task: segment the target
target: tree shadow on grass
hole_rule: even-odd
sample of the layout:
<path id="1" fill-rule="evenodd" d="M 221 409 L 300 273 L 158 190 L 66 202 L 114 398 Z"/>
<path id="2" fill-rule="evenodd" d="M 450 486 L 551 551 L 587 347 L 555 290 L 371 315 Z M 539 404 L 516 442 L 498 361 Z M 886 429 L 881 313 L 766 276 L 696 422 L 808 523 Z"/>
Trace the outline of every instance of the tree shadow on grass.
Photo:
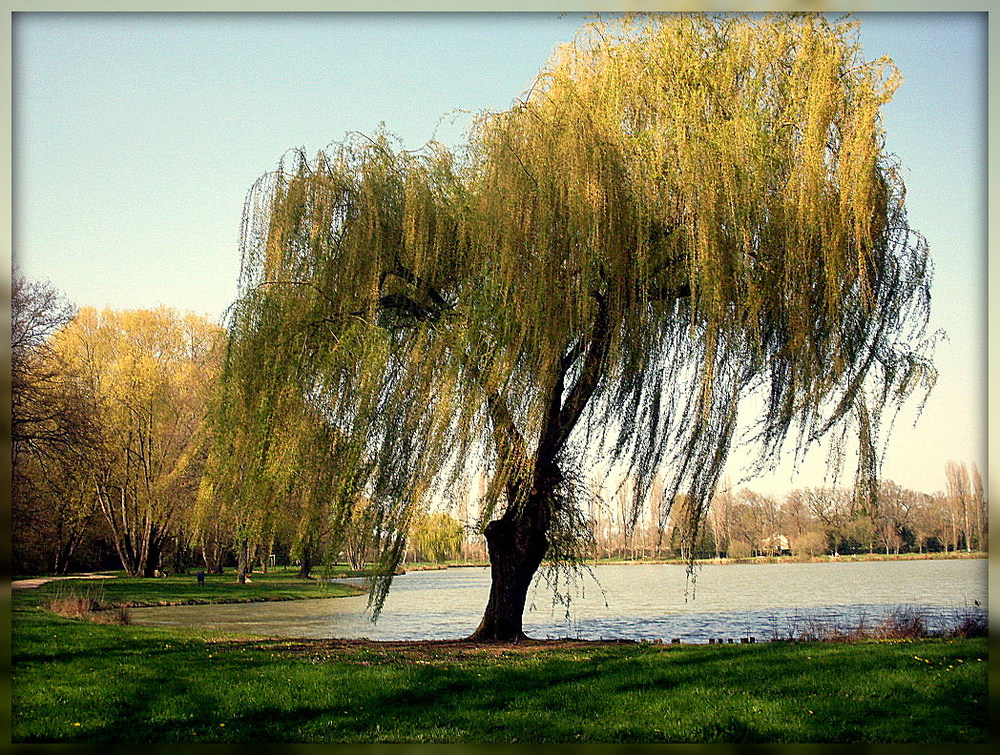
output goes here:
<path id="1" fill-rule="evenodd" d="M 920 706 L 900 710 L 906 691 L 860 691 L 858 700 L 839 699 L 834 692 L 846 670 L 857 679 L 865 656 L 846 648 L 720 647 L 701 646 L 602 648 L 597 644 L 565 649 L 465 647 L 458 643 L 364 643 L 281 640 L 204 642 L 167 636 L 130 641 L 125 659 L 133 671 L 117 677 L 100 716 L 107 724 L 61 732 L 48 741 L 132 742 L 211 741 L 252 742 L 490 741 L 553 742 L 770 742 L 796 735 L 803 741 L 891 739 L 893 728 L 865 728 L 871 717 L 903 717 Z M 110 628 L 83 653 L 67 649 L 58 662 L 70 664 L 95 663 L 94 681 L 123 659 L 119 628 Z M 65 718 L 86 707 L 84 694 L 73 697 L 71 710 L 61 711 L 52 699 L 43 699 L 34 709 Z M 889 672 L 902 667 L 913 652 L 901 650 L 890 657 Z M 920 702 L 955 706 L 938 690 Z M 827 714 L 823 723 L 806 717 L 805 705 Z M 925 725 L 912 738 L 932 741 L 933 732 Z M 796 724 L 781 728 L 782 717 Z M 753 712 L 759 703 L 768 715 Z"/>
<path id="2" fill-rule="evenodd" d="M 260 700 L 258 706 L 248 699 L 248 688 L 206 689 L 197 678 L 179 668 L 177 677 L 145 674 L 146 679 L 131 683 L 119 682 L 119 703 L 101 712 L 109 724 L 72 733 L 59 741 L 93 742 L 114 741 L 130 742 L 207 741 L 273 742 L 460 741 L 572 741 L 572 733 L 580 729 L 560 713 L 529 704 L 545 695 L 551 677 L 538 675 L 530 668 L 484 670 L 436 666 L 406 667 L 391 663 L 351 669 L 338 662 L 330 675 L 330 688 L 319 695 L 303 692 L 301 701 L 286 708 Z M 294 689 L 277 689 L 289 669 L 288 665 L 269 669 L 254 689 L 261 693 L 269 684 L 284 697 L 294 696 Z M 599 672 L 598 668 L 564 675 L 558 684 L 586 688 Z M 350 702 L 340 698 L 337 691 L 345 676 L 354 676 Z M 223 715 L 220 711 L 236 707 L 236 715 Z M 225 706 L 225 695 L 235 698 Z M 370 677 L 358 683 L 357 676 Z"/>

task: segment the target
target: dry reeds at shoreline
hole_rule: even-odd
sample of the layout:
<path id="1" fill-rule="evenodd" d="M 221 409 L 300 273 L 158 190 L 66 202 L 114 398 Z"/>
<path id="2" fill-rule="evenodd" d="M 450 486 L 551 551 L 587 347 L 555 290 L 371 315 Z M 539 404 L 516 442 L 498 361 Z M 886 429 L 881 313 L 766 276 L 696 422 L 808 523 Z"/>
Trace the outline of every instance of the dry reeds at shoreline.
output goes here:
<path id="1" fill-rule="evenodd" d="M 131 617 L 128 607 L 107 605 L 104 600 L 103 585 L 95 589 L 88 588 L 82 592 L 77 588 L 72 588 L 67 591 L 58 590 L 46 606 L 51 612 L 68 618 L 83 619 L 105 624 L 126 625 L 131 624 Z"/>
<path id="2" fill-rule="evenodd" d="M 923 614 L 914 606 L 896 606 L 883 617 L 871 619 L 863 615 L 854 623 L 846 626 L 816 618 L 800 619 L 783 634 L 773 633 L 770 641 L 820 642 L 892 641 L 935 638 L 972 638 L 988 636 L 988 617 L 986 609 L 978 605 L 959 609 L 939 629 L 932 628 Z"/>

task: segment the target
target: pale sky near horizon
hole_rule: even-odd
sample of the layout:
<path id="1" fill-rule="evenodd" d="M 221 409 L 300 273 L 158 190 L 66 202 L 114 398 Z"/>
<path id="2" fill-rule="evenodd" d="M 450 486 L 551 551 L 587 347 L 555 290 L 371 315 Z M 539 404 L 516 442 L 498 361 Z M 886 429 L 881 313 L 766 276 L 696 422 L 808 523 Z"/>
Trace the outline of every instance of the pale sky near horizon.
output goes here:
<path id="1" fill-rule="evenodd" d="M 525 89 L 556 45 L 570 40 L 585 17 L 571 14 L 114 14 L 15 13 L 12 21 L 13 105 L 13 248 L 15 264 L 30 278 L 48 280 L 76 304 L 123 309 L 166 305 L 219 319 L 236 294 L 240 218 L 245 194 L 257 176 L 274 168 L 286 150 L 302 147 L 311 155 L 353 130 L 371 134 L 382 121 L 411 150 L 436 137 L 451 145 L 460 142 L 464 112 L 506 108 Z M 906 80 L 884 112 L 887 146 L 904 163 L 910 224 L 928 238 L 935 267 L 931 329 L 943 329 L 949 337 L 938 348 L 939 383 L 914 429 L 912 411 L 903 411 L 886 456 L 882 474 L 905 486 L 928 492 L 944 489 L 946 461 L 974 463 L 986 475 L 987 391 L 987 171 L 987 15 L 983 13 L 861 13 L 861 40 L 869 60 L 888 53 Z M 822 454 L 814 454 L 794 478 L 788 468 L 748 486 L 769 493 L 822 482 Z"/>

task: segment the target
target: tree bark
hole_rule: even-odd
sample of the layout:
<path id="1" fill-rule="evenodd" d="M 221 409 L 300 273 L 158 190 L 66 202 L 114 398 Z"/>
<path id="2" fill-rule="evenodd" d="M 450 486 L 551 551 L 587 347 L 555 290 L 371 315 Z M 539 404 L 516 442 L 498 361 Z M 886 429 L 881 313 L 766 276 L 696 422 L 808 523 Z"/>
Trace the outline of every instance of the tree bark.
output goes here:
<path id="1" fill-rule="evenodd" d="M 200 545 L 201 549 L 202 559 L 208 572 L 212 574 L 219 573 L 222 559 L 221 548 L 217 540 L 213 540 L 209 543 L 203 534 Z"/>
<path id="2" fill-rule="evenodd" d="M 300 562 L 300 567 L 297 577 L 303 579 L 309 579 L 312 566 L 312 558 L 311 549 L 308 547 L 303 547 Z"/>
<path id="3" fill-rule="evenodd" d="M 557 378 L 551 389 L 548 409 L 541 428 L 532 473 L 529 479 L 510 480 L 507 485 L 507 509 L 499 519 L 490 522 L 484 530 L 491 568 L 491 586 L 489 598 L 480 625 L 468 640 L 482 642 L 518 642 L 527 638 L 523 631 L 523 613 L 531 581 L 547 552 L 549 543 L 547 535 L 552 520 L 554 493 L 564 478 L 556 460 L 597 387 L 605 365 L 611 333 L 607 300 L 602 293 L 592 292 L 598 304 L 589 347 L 573 346 L 562 357 Z M 503 400 L 497 394 L 490 394 L 488 402 L 497 447 L 513 458 L 526 458 L 526 444 Z M 582 360 L 580 373 L 573 385 L 566 391 L 566 378 L 578 360 Z"/>
<path id="4" fill-rule="evenodd" d="M 236 576 L 238 584 L 245 584 L 248 576 L 252 571 L 252 566 L 255 553 L 255 549 L 248 540 L 243 540 L 238 547 L 237 570 Z"/>
<path id="5" fill-rule="evenodd" d="M 528 591 L 533 577 L 544 557 L 548 547 L 547 531 L 550 518 L 545 502 L 537 496 L 533 496 L 518 514 L 511 509 L 499 519 L 490 522 L 484 529 L 491 568 L 491 587 L 489 597 L 481 623 L 469 639 L 481 642 L 518 642 L 526 639 L 523 629 L 523 614 Z"/>
<path id="6" fill-rule="evenodd" d="M 82 534 L 73 533 L 69 539 L 59 545 L 56 552 L 54 567 L 54 573 L 61 575 L 65 575 L 69 573 L 69 569 L 70 561 L 73 556 L 82 537 Z"/>
<path id="7" fill-rule="evenodd" d="M 151 535 L 148 538 L 145 549 L 145 558 L 142 567 L 142 573 L 145 578 L 153 578 L 160 565 L 161 547 L 161 543 L 159 539 Z"/>

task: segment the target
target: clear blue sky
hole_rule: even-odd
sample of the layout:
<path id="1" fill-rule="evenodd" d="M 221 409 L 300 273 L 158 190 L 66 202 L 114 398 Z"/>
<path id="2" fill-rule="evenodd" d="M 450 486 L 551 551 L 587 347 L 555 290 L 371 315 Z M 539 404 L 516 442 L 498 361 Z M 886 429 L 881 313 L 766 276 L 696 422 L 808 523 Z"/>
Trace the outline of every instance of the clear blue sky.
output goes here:
<path id="1" fill-rule="evenodd" d="M 461 141 L 462 112 L 505 108 L 526 88 L 555 45 L 569 40 L 584 18 L 579 15 L 531 14 L 132 14 L 16 14 L 12 26 L 13 80 L 13 256 L 24 275 L 49 280 L 77 304 L 124 309 L 167 305 L 219 318 L 235 296 L 239 262 L 237 240 L 246 189 L 290 148 L 304 147 L 310 155 L 351 131 L 373 132 L 381 121 L 412 150 L 435 136 L 448 144 Z M 915 429 L 912 412 L 903 412 L 885 461 L 884 475 L 927 493 L 943 488 L 945 461 L 974 462 L 986 474 L 987 277 L 986 110 L 987 14 L 859 14 L 866 57 L 891 56 L 906 80 L 884 112 L 889 147 L 905 164 L 910 223 L 928 237 L 935 265 L 932 326 L 948 332 L 938 351 L 940 382 Z M 751 487 L 779 493 L 791 486 L 822 483 L 819 455 L 793 479 L 789 470 Z"/>

